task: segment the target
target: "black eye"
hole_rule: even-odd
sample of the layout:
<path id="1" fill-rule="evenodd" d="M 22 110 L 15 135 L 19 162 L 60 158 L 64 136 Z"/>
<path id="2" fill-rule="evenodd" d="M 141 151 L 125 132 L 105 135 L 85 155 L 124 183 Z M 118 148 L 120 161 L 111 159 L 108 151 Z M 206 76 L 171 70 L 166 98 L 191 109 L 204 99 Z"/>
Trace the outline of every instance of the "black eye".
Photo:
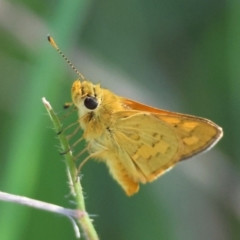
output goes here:
<path id="1" fill-rule="evenodd" d="M 91 110 L 93 110 L 97 108 L 98 104 L 98 102 L 96 98 L 94 97 L 86 97 L 86 100 L 85 98 L 84 103 L 85 107 Z"/>

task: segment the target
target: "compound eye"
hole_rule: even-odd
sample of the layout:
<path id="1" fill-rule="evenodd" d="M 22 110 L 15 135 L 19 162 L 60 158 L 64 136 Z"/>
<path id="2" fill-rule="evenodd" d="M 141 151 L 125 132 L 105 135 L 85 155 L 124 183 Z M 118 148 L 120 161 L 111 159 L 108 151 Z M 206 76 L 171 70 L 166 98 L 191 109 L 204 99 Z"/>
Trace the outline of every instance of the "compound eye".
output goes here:
<path id="1" fill-rule="evenodd" d="M 86 97 L 84 101 L 84 104 L 87 109 L 93 110 L 97 108 L 98 104 L 98 102 L 96 98 L 94 97 Z"/>

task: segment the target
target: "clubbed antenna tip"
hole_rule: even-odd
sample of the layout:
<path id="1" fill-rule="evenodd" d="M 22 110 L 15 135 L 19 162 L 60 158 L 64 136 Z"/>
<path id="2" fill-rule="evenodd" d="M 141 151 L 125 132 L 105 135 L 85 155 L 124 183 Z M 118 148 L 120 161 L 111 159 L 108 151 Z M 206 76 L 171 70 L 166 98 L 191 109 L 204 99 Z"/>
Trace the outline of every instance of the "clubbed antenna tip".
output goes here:
<path id="1" fill-rule="evenodd" d="M 85 80 L 85 78 L 75 67 L 62 52 L 57 45 L 54 40 L 49 34 L 47 37 L 47 38 L 50 43 L 59 53 L 65 60 L 75 72 L 79 75 L 82 80 Z"/>

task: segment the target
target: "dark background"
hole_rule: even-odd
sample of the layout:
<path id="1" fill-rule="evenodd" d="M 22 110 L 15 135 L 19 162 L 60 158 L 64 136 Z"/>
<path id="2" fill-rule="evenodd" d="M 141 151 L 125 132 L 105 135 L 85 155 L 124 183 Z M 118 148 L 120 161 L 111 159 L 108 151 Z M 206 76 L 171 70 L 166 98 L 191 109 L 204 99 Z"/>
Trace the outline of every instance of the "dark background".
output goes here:
<path id="1" fill-rule="evenodd" d="M 77 77 L 47 41 L 46 37 L 49 32 L 64 52 L 85 77 L 110 89 L 120 95 L 160 108 L 209 118 L 223 127 L 225 135 L 223 139 L 213 150 L 180 164 L 169 173 L 153 183 L 142 186 L 139 193 L 129 199 L 110 176 L 105 165 L 90 161 L 84 167 L 82 180 L 88 212 L 93 215 L 94 224 L 101 239 L 106 240 L 150 239 L 187 240 L 231 240 L 240 239 L 240 179 L 239 175 L 240 135 L 240 9 L 240 1 L 198 0 L 127 1 L 99 0 L 87 1 L 80 0 L 36 1 L 24 0 L 7 1 L 0 0 L 0 123 L 1 129 L 0 190 L 37 199 L 74 209 L 74 205 L 70 200 L 64 160 L 59 154 L 59 144 L 40 98 L 45 96 L 60 115 L 65 114 L 62 108 L 63 103 L 70 101 L 70 86 Z M 69 219 L 57 215 L 0 201 L 0 240 L 76 239 Z M 68 120 L 75 121 L 77 117 L 75 112 Z M 78 146 L 76 152 L 82 147 Z"/>

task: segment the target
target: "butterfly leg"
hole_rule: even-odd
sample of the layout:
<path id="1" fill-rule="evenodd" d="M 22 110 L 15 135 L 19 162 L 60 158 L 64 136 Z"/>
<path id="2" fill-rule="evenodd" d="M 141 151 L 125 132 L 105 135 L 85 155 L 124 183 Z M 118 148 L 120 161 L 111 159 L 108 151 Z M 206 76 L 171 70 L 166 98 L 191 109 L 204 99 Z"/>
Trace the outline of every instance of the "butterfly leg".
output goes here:
<path id="1" fill-rule="evenodd" d="M 79 131 L 80 127 L 79 125 L 72 133 L 66 136 L 67 140 L 69 140 Z M 72 124 L 67 127 L 68 128 L 63 129 L 63 131 L 65 131 L 71 127 L 79 123 L 77 122 L 76 122 Z"/>
<path id="2" fill-rule="evenodd" d="M 66 114 L 60 117 L 59 119 L 62 121 L 65 119 L 74 112 L 74 111 L 78 108 L 74 107 L 73 108 L 69 110 Z M 74 103 L 65 103 L 63 107 L 65 109 L 66 109 L 70 108 L 73 104 Z"/>
<path id="3" fill-rule="evenodd" d="M 97 152 L 96 152 L 89 155 L 79 164 L 77 171 L 77 176 L 78 176 L 83 166 L 86 162 L 92 158 L 99 157 L 97 156 L 103 152 L 101 151 Z M 81 151 L 80 154 L 77 155 L 77 157 L 78 157 L 83 154 L 87 149 L 88 151 L 88 147 L 87 147 Z M 76 180 L 77 182 L 77 179 Z"/>
<path id="4" fill-rule="evenodd" d="M 83 137 L 81 138 L 74 143 L 69 149 L 59 154 L 62 155 L 63 155 L 69 152 L 79 143 L 83 140 Z"/>

